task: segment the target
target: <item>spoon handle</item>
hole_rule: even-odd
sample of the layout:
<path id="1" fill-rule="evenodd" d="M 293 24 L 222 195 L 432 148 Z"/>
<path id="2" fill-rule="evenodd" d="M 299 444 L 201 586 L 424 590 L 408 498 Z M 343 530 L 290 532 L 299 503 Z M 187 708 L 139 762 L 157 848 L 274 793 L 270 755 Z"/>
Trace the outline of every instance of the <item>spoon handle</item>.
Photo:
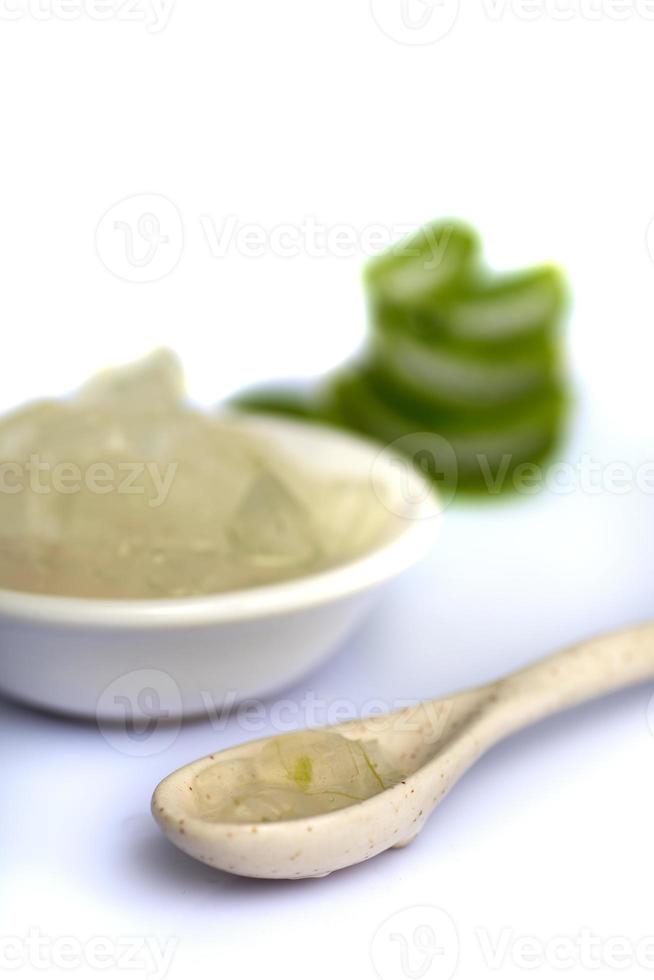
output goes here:
<path id="1" fill-rule="evenodd" d="M 498 710 L 495 716 L 504 735 L 547 716 L 577 704 L 631 685 L 654 679 L 654 622 L 603 635 L 579 643 L 500 680 L 489 688 Z"/>

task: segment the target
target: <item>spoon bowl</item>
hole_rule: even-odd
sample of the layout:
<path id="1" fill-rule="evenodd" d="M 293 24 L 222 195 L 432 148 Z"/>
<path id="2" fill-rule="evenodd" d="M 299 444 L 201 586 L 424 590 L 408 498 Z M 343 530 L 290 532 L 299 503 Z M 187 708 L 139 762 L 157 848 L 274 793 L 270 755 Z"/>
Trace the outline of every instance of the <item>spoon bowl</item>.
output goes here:
<path id="1" fill-rule="evenodd" d="M 501 738 L 548 715 L 594 697 L 654 677 L 654 623 L 589 640 L 491 684 L 388 714 L 332 726 L 327 731 L 364 742 L 373 741 L 395 769 L 405 775 L 397 783 L 360 802 L 313 817 L 261 823 L 217 822 L 203 818 L 196 796 L 195 777 L 214 763 L 255 755 L 268 740 L 261 739 L 198 759 L 166 777 L 155 790 L 152 801 L 153 817 L 170 840 L 189 855 L 211 866 L 239 875 L 267 878 L 318 877 L 363 861 L 385 850 L 406 845 L 417 835 L 433 810 L 475 760 Z"/>

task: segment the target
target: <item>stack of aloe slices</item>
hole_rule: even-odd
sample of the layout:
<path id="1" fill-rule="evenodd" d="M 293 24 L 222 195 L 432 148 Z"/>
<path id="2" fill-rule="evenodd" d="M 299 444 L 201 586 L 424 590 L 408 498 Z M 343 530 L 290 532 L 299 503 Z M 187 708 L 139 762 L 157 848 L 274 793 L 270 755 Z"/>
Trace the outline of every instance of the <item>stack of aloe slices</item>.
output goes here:
<path id="1" fill-rule="evenodd" d="M 474 231 L 459 222 L 430 224 L 368 264 L 365 275 L 371 329 L 368 345 L 355 360 L 328 376 L 315 390 L 305 393 L 291 387 L 252 390 L 237 397 L 237 404 L 247 409 L 308 417 L 364 433 L 386 444 L 405 439 L 415 452 L 414 433 L 435 433 L 450 444 L 457 459 L 456 475 L 449 466 L 449 477 L 462 489 L 485 491 L 501 469 L 504 486 L 511 486 L 511 474 L 520 464 L 540 462 L 555 446 L 561 432 L 566 404 L 561 349 L 561 326 L 566 304 L 566 292 L 562 274 L 551 265 L 509 274 L 492 273 L 482 264 L 480 242 Z"/>

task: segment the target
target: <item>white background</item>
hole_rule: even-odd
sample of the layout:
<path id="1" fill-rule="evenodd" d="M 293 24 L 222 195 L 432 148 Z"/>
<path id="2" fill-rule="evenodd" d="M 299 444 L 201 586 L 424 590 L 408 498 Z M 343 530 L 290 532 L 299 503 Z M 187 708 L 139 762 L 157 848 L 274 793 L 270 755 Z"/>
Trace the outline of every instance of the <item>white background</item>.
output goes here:
<path id="1" fill-rule="evenodd" d="M 316 374 L 346 358 L 364 334 L 360 268 L 371 244 L 433 217 L 458 214 L 481 228 L 491 262 L 505 267 L 554 258 L 569 271 L 576 297 L 568 341 L 578 389 L 577 418 L 565 458 L 638 463 L 651 458 L 654 417 L 651 379 L 654 268 L 647 233 L 654 211 L 654 130 L 651 125 L 653 12 L 644 0 L 533 0 L 527 5 L 471 0 L 458 12 L 451 2 L 403 7 L 400 0 L 177 2 L 172 6 L 0 0 L 1 163 L 0 210 L 0 302 L 4 347 L 0 408 L 38 394 L 66 392 L 97 368 L 168 343 L 183 356 L 191 393 L 207 405 L 257 378 Z M 44 975 L 21 945 L 30 928 L 45 938 L 47 972 L 54 976 L 154 976 L 114 963 L 125 935 L 172 945 L 169 977 L 261 976 L 374 978 L 510 976 L 646 976 L 654 953 L 638 942 L 654 933 L 651 911 L 654 738 L 648 720 L 649 690 L 640 688 L 541 725 L 495 750 L 457 787 L 413 845 L 326 879 L 291 883 L 252 882 L 221 875 L 178 853 L 159 835 L 147 812 L 151 789 L 163 775 L 189 759 L 246 737 L 235 720 L 186 726 L 172 744 L 145 758 L 132 758 L 95 729 L 2 704 L 2 938 L 18 937 L 19 976 Z M 332 661 L 288 694 L 299 725 L 304 696 L 347 700 L 360 712 L 370 699 L 421 698 L 479 683 L 579 636 L 653 615 L 654 495 L 642 491 L 562 494 L 553 490 L 489 508 L 451 507 L 435 554 L 388 593 L 377 611 Z M 81 944 L 105 936 L 110 949 L 105 970 L 59 968 L 51 943 L 66 936 Z M 431 923 L 443 951 L 429 958 L 415 929 Z M 150 225 L 135 224 L 144 213 L 152 215 L 164 239 L 150 254 Z M 574 944 L 585 928 L 598 938 L 590 958 Z M 500 942 L 499 967 L 485 949 Z"/>

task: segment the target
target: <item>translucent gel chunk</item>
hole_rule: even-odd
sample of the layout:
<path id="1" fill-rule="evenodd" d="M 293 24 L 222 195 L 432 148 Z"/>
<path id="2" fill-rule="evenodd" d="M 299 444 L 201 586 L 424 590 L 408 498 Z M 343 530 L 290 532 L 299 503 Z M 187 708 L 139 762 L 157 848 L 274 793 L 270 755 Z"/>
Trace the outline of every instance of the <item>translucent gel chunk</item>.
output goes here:
<path id="1" fill-rule="evenodd" d="M 351 740 L 337 734 L 326 732 L 302 732 L 270 739 L 254 757 L 218 763 L 202 771 L 196 778 L 195 787 L 199 813 L 203 818 L 219 822 L 263 822 L 300 818 L 330 812 L 365 800 L 398 782 L 403 777 L 391 767 L 374 741 Z"/>
<path id="2" fill-rule="evenodd" d="M 383 534 L 390 518 L 374 494 L 367 479 L 338 479 L 317 476 L 238 424 L 195 409 L 184 398 L 181 371 L 175 356 L 160 350 L 147 359 L 124 368 L 103 372 L 70 398 L 30 404 L 0 419 L 0 462 L 3 480 L 0 496 L 0 587 L 39 593 L 106 598 L 171 598 L 202 595 L 262 585 L 325 569 L 358 554 Z"/>
<path id="3" fill-rule="evenodd" d="M 261 472 L 256 476 L 234 514 L 229 530 L 230 540 L 238 550 L 258 566 L 272 568 L 307 564 L 320 558 L 320 545 L 315 539 L 315 532 L 309 511 L 274 474 L 262 468 Z"/>

